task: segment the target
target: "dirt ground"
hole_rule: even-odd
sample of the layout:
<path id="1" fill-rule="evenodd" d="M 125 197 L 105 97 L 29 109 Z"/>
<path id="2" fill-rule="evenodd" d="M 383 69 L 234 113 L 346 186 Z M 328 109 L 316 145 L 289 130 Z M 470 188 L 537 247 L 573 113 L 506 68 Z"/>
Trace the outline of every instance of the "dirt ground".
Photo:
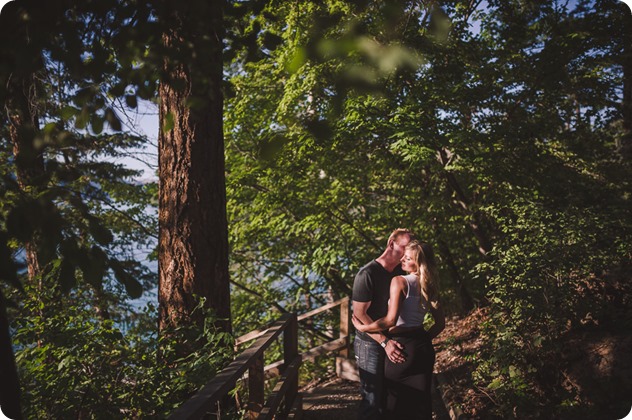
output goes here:
<path id="1" fill-rule="evenodd" d="M 593 328 L 568 334 L 564 351 L 560 358 L 559 374 L 565 378 L 561 386 L 574 395 L 573 409 L 569 411 L 568 418 L 603 419 L 619 419 L 625 417 L 632 401 L 632 360 L 629 356 L 632 352 L 632 336 L 627 332 L 609 331 L 605 328 Z M 444 400 L 447 406 L 469 419 L 488 419 L 497 418 L 492 415 L 496 403 L 492 394 L 484 388 L 477 385 L 472 378 L 474 368 L 471 358 L 479 354 L 482 344 L 479 327 L 485 319 L 487 312 L 483 309 L 477 309 L 464 318 L 456 317 L 446 320 L 446 328 L 435 341 L 437 356 L 435 371 L 440 379 Z"/>
<path id="2" fill-rule="evenodd" d="M 484 311 L 478 309 L 465 318 L 454 317 L 446 320 L 446 329 L 435 339 L 435 349 L 437 353 L 435 368 L 435 373 L 440 377 L 441 387 L 445 404 L 466 418 L 485 418 L 490 406 L 490 398 L 485 391 L 475 387 L 471 379 L 471 373 L 474 368 L 468 357 L 477 353 L 482 343 L 479 337 L 479 326 L 484 317 Z"/>
<path id="3" fill-rule="evenodd" d="M 352 419 L 356 417 L 357 409 L 360 399 L 358 383 L 338 378 L 333 378 L 330 381 L 323 383 L 316 387 L 303 391 L 303 407 L 304 411 L 303 416 L 304 419 L 321 419 L 325 420 L 342 419 Z"/>
<path id="4" fill-rule="evenodd" d="M 632 397 L 632 357 L 632 335 L 624 333 L 615 333 L 597 330 L 580 332 L 568 336 L 568 351 L 564 356 L 565 365 L 559 369 L 565 376 L 566 380 L 563 386 L 575 389 L 578 393 L 576 414 L 591 414 L 584 418 L 616 419 L 625 417 L 612 414 L 613 392 L 618 394 L 615 398 L 623 401 L 624 407 Z M 485 309 L 477 309 L 465 317 L 454 317 L 446 320 L 446 328 L 435 341 L 436 358 L 435 371 L 437 386 L 434 396 L 435 420 L 450 419 L 449 411 L 454 419 L 493 419 L 494 397 L 490 392 L 474 383 L 472 376 L 474 369 L 472 358 L 479 354 L 482 344 L 479 327 L 486 317 Z M 306 419 L 355 419 L 360 398 L 358 383 L 332 377 L 302 390 Z M 609 412 L 605 417 L 593 414 L 600 411 L 603 406 L 602 412 Z"/>

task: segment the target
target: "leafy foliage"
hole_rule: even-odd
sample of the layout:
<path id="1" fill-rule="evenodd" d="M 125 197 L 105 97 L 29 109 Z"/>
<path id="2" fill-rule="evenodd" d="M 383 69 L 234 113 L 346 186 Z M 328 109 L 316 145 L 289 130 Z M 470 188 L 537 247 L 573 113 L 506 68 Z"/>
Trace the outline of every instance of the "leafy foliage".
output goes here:
<path id="1" fill-rule="evenodd" d="M 74 269 L 80 268 L 86 281 L 99 289 L 110 271 L 132 297 L 138 297 L 149 284 L 142 284 L 137 280 L 148 275 L 134 257 L 133 245 L 149 246 L 153 240 L 151 231 L 155 231 L 155 218 L 145 212 L 151 200 L 148 188 L 132 181 L 139 173 L 124 167 L 118 160 L 143 149 L 148 142 L 146 137 L 121 132 L 122 126 L 115 103 L 122 93 L 114 97 L 106 89 L 122 82 L 112 66 L 115 61 L 120 68 L 127 65 L 121 54 L 132 60 L 136 57 L 128 51 L 107 49 L 104 42 L 112 36 L 111 26 L 131 10 L 120 9 L 122 15 L 109 14 L 91 4 L 64 9 L 55 4 L 39 10 L 15 3 L 2 12 L 4 19 L 18 25 L 14 34 L 3 34 L 2 55 L 15 65 L 4 68 L 0 75 L 3 81 L 0 98 L 6 105 L 0 117 L 5 123 L 0 133 L 0 151 L 3 163 L 2 175 L 6 188 L 2 204 L 8 234 L 17 240 L 14 246 L 35 243 L 38 261 L 46 276 L 55 267 L 61 269 L 56 273 L 63 289 L 69 290 L 75 283 Z M 30 26 L 42 25 L 36 37 L 27 36 Z M 60 13 L 69 18 L 63 27 L 56 27 Z M 19 103 L 26 90 L 31 91 L 26 107 Z M 14 79 L 31 85 L 11 87 Z M 121 204 L 128 208 L 120 211 Z"/>
<path id="2" fill-rule="evenodd" d="M 80 413 L 91 418 L 134 417 L 163 417 L 176 408 L 232 358 L 232 336 L 216 331 L 213 326 L 214 315 L 210 312 L 206 314 L 207 323 L 202 330 L 192 327 L 158 337 L 156 332 L 157 312 L 151 303 L 141 310 L 129 308 L 119 314 L 126 325 L 110 320 L 102 320 L 95 316 L 91 303 L 95 298 L 87 287 L 80 287 L 56 305 L 49 304 L 49 299 L 58 299 L 50 293 L 43 297 L 27 286 L 27 297 L 13 314 L 15 321 L 14 341 L 24 394 L 25 417 L 29 418 L 74 416 Z M 177 355 L 177 348 L 187 343 L 175 341 L 173 337 L 196 342 L 198 350 L 184 358 Z M 118 301 L 122 301 L 124 296 L 119 294 Z M 195 310 L 204 310 L 202 304 Z"/>
<path id="3" fill-rule="evenodd" d="M 467 310 L 467 301 L 490 305 L 494 315 L 486 329 L 489 358 L 479 360 L 478 380 L 500 404 L 499 413 L 503 418 L 539 405 L 554 411 L 577 396 L 562 390 L 560 377 L 550 378 L 566 333 L 594 321 L 617 330 L 628 322 L 627 302 L 620 301 L 611 309 L 613 281 L 610 275 L 629 258 L 630 165 L 616 153 L 617 138 L 622 135 L 620 108 L 626 21 L 618 2 L 537 3 L 511 2 L 416 4 L 330 1 L 319 4 L 273 5 L 247 21 L 262 33 L 271 32 L 284 40 L 254 63 L 244 63 L 233 71 L 226 114 L 229 208 L 236 283 L 260 291 L 269 308 L 294 308 L 300 312 L 322 303 L 322 294 L 331 289 L 336 297 L 348 293 L 356 269 L 381 251 L 381 241 L 394 227 L 407 226 L 436 246 L 442 267 L 442 298 L 449 311 Z M 390 66 L 384 62 L 400 52 L 408 58 Z M 244 316 L 248 328 L 258 323 Z"/>
<path id="4" fill-rule="evenodd" d="M 568 407 L 581 402 L 576 392 L 562 387 L 564 341 L 570 332 L 597 326 L 619 332 L 631 325 L 629 286 L 622 278 L 630 258 L 630 164 L 617 153 L 618 142 L 627 135 L 622 106 L 630 23 L 620 2 L 608 0 L 561 2 L 489 1 L 485 2 L 289 1 L 230 2 L 226 11 L 225 128 L 228 212 L 231 244 L 232 314 L 236 336 L 270 323 L 282 311 L 304 312 L 349 293 L 355 271 L 381 251 L 392 228 L 407 226 L 436 247 L 441 267 L 441 297 L 449 312 L 467 311 L 473 305 L 488 305 L 492 315 L 485 328 L 485 352 L 476 361 L 477 384 L 495 399 L 499 417 L 574 414 Z M 208 352 L 162 366 L 177 346 L 155 337 L 153 308 L 133 322 L 121 292 L 135 296 L 156 282 L 133 253 L 136 245 L 151 246 L 158 226 L 150 210 L 157 185 L 135 185 L 132 172 L 115 162 L 131 150 L 145 145 L 147 138 L 127 132 L 120 110 L 154 98 L 168 52 L 160 44 L 156 12 L 164 3 L 88 1 L 64 11 L 65 25 L 58 25 L 58 9 L 50 4 L 30 17 L 43 25 L 21 50 L 4 44 L 3 52 L 27 74 L 38 74 L 35 104 L 42 117 L 31 139 L 46 165 L 28 187 L 19 186 L 17 171 L 29 165 L 14 156 L 8 116 L 3 113 L 0 134 L 0 274 L 5 284 L 17 285 L 16 264 L 22 262 L 25 241 L 38 239 L 44 268 L 40 277 L 28 282 L 14 314 L 16 347 L 30 414 L 163 416 L 227 356 L 226 337 L 200 331 Z M 0 67 L 0 95 L 6 103 L 10 68 Z M 185 62 L 196 53 L 185 46 L 172 63 Z M 315 322 L 314 330 L 327 330 L 336 319 Z M 303 336 L 301 346 L 310 347 L 322 336 Z M 313 366 L 312 376 L 327 370 L 320 361 Z M 90 312 L 94 308 L 108 309 L 107 317 Z M 112 389 L 108 402 L 102 399 L 104 387 Z M 34 62 L 27 58 L 32 51 L 42 52 Z M 219 353 L 211 353 L 211 344 L 220 342 Z M 122 332 L 118 326 L 126 322 L 134 325 Z M 57 287 L 71 294 L 60 299 Z M 174 125 L 167 115 L 162 128 Z"/>

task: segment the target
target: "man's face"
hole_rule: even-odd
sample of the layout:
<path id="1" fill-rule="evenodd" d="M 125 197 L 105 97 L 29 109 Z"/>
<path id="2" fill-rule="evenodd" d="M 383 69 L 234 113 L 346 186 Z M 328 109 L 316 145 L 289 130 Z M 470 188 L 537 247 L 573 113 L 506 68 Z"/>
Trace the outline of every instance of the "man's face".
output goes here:
<path id="1" fill-rule="evenodd" d="M 396 238 L 393 242 L 393 249 L 394 257 L 398 259 L 398 260 L 402 258 L 405 252 L 406 247 L 410 241 L 410 235 L 406 234 L 403 234 Z"/>

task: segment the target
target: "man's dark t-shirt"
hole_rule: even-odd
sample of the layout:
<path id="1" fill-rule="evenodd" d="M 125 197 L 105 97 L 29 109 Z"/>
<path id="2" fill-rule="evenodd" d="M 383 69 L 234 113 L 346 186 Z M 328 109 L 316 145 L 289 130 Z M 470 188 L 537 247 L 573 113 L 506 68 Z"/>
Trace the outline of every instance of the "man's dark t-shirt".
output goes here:
<path id="1" fill-rule="evenodd" d="M 373 321 L 386 316 L 388 309 L 388 303 L 390 292 L 390 284 L 393 277 L 405 274 L 399 265 L 390 273 L 380 264 L 377 261 L 373 260 L 360 269 L 354 280 L 352 296 L 352 301 L 363 302 L 371 302 L 367 312 Z M 364 334 L 358 331 L 357 334 Z"/>

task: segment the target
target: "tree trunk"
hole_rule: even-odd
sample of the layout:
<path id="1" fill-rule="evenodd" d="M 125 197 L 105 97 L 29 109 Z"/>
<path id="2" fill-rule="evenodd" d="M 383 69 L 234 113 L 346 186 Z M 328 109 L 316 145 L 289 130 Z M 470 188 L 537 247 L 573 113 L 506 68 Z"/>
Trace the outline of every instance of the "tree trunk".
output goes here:
<path id="1" fill-rule="evenodd" d="M 10 2 L 2 8 L 0 19 L 0 62 L 7 66 L 2 73 L 2 81 L 0 103 L 7 116 L 9 138 L 12 143 L 17 182 L 20 188 L 28 194 L 36 196 L 38 184 L 43 181 L 44 167 L 43 157 L 40 149 L 35 144 L 35 137 L 39 127 L 37 108 L 37 85 L 35 73 L 44 67 L 41 55 L 32 53 L 37 50 L 30 45 L 34 36 L 34 28 L 47 34 L 47 29 L 36 23 L 40 20 L 33 17 L 32 9 L 42 10 L 42 5 L 27 4 L 15 2 Z M 0 291 L 0 379 L 0 404 L 3 414 L 14 419 L 22 418 L 20 401 L 21 391 L 11 340 L 9 321 L 6 310 L 6 299 Z M 35 238 L 33 237 L 24 244 L 29 279 L 33 279 L 40 274 L 40 265 Z M 6 243 L 6 237 L 3 237 L 0 246 L 1 281 L 6 281 L 17 274 Z M 44 13 L 49 19 L 53 13 Z M 20 286 L 16 276 L 13 281 Z M 33 224 L 40 221 L 29 221 Z"/>
<path id="2" fill-rule="evenodd" d="M 4 415 L 12 419 L 22 419 L 20 404 L 20 388 L 11 341 L 9 333 L 9 324 L 6 311 L 5 299 L 0 291 L 0 376 L 2 379 L 0 382 L 0 405 Z"/>
<path id="3" fill-rule="evenodd" d="M 469 313 L 474 307 L 473 300 L 460 274 L 452 253 L 447 243 L 442 239 L 443 235 L 443 232 L 435 218 L 432 223 L 435 231 L 439 251 L 442 258 L 445 262 L 453 278 L 456 285 L 456 290 L 460 300 L 461 310 L 465 313 Z"/>
<path id="4" fill-rule="evenodd" d="M 9 120 L 9 133 L 12 144 L 16 167 L 16 179 L 21 190 L 31 195 L 36 195 L 38 186 L 42 179 L 45 172 L 42 153 L 35 145 L 35 137 L 39 127 L 38 114 L 36 109 L 37 103 L 37 83 L 33 74 L 26 75 L 14 74 L 7 87 L 7 99 L 5 105 Z M 29 280 L 32 280 L 40 274 L 40 265 L 35 237 L 32 238 L 24 243 Z M 39 221 L 33 221 L 34 225 Z"/>
<path id="5" fill-rule="evenodd" d="M 479 251 L 485 257 L 492 247 L 492 243 L 482 225 L 481 219 L 481 215 L 476 212 L 471 210 L 471 200 L 466 196 L 454 174 L 448 171 L 444 171 L 447 183 L 450 188 L 453 192 L 455 194 L 458 206 L 468 219 L 468 224 L 470 229 L 478 241 Z M 445 148 L 441 148 L 438 152 L 439 160 L 444 167 L 450 162 L 449 152 Z"/>
<path id="6" fill-rule="evenodd" d="M 166 48 L 179 56 L 165 64 L 165 76 L 159 88 L 161 129 L 159 140 L 159 176 L 160 180 L 159 209 L 159 325 L 162 332 L 169 327 L 203 323 L 202 312 L 192 313 L 197 304 L 196 296 L 203 298 L 221 320 L 217 325 L 222 331 L 231 331 L 228 262 L 228 240 L 226 206 L 224 147 L 223 143 L 221 82 L 222 78 L 222 36 L 220 32 L 223 2 L 179 2 L 172 0 L 165 2 L 163 40 Z M 204 26 L 196 27 L 193 22 L 204 22 Z M 185 18 L 195 13 L 195 21 Z"/>

